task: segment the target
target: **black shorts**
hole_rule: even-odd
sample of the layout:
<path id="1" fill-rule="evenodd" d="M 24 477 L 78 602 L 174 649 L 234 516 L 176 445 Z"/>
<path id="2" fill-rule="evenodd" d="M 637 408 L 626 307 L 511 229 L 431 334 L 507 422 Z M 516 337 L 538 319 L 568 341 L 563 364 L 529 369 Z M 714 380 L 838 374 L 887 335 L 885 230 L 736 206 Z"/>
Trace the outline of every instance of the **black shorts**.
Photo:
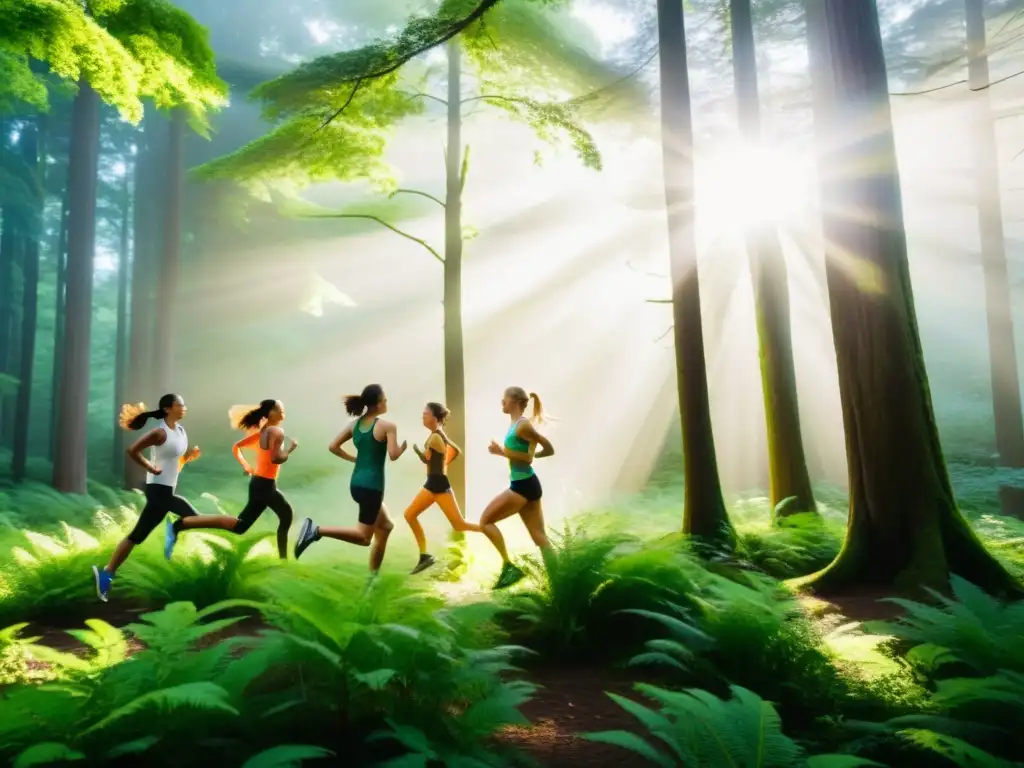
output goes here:
<path id="1" fill-rule="evenodd" d="M 451 485 L 449 479 L 446 475 L 428 475 L 423 488 L 435 494 L 445 493 L 451 490 Z"/>
<path id="2" fill-rule="evenodd" d="M 512 480 L 510 484 L 510 490 L 526 499 L 529 502 L 539 501 L 543 495 L 541 483 L 535 474 L 527 478 Z"/>
<path id="3" fill-rule="evenodd" d="M 376 522 L 383 504 L 383 491 L 352 485 L 350 489 L 351 497 L 357 504 L 359 509 L 358 520 L 362 525 L 374 526 Z"/>

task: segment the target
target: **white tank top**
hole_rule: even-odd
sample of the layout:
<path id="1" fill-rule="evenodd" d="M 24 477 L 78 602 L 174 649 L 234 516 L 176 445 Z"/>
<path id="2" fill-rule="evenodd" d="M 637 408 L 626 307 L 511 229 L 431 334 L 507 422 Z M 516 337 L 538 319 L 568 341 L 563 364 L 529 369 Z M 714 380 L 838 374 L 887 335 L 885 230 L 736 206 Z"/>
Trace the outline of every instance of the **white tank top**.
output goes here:
<path id="1" fill-rule="evenodd" d="M 151 450 L 151 462 L 162 471 L 160 475 L 154 475 L 147 473 L 146 484 L 156 484 L 175 487 L 179 473 L 179 460 L 185 453 L 188 447 L 187 434 L 179 423 L 173 429 L 168 426 L 164 420 L 160 420 L 157 428 L 162 428 L 166 435 L 166 440 L 162 445 L 154 446 Z"/>

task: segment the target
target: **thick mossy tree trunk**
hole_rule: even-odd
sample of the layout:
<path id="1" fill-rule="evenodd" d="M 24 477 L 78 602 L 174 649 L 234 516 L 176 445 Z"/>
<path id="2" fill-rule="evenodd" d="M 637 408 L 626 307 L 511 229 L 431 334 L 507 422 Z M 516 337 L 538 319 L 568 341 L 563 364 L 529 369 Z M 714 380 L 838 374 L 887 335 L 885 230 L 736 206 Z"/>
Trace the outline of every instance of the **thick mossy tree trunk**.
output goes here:
<path id="1" fill-rule="evenodd" d="M 720 485 L 711 420 L 704 346 L 694 224 L 694 191 L 693 138 L 683 7 L 679 0 L 658 0 L 658 12 L 663 169 L 667 215 L 678 396 L 681 419 L 685 492 L 683 519 L 683 532 L 717 546 L 733 547 L 735 534 L 727 514 Z"/>
<path id="2" fill-rule="evenodd" d="M 1024 468 L 1024 417 L 1022 413 L 1018 367 L 1013 324 L 1012 303 L 1004 234 L 996 139 L 988 88 L 990 84 L 983 0 L 966 0 L 966 20 L 969 85 L 972 92 L 972 131 L 970 137 L 974 159 L 981 252 L 988 330 L 989 354 L 996 446 L 1002 466 Z"/>
<path id="3" fill-rule="evenodd" d="M 31 396 L 34 377 L 35 343 L 37 324 L 40 245 L 42 236 L 44 173 L 44 166 L 39 157 L 44 156 L 46 118 L 40 117 L 32 124 L 28 124 L 23 128 L 19 142 L 26 166 L 33 170 L 38 179 L 40 195 L 33 203 L 24 233 L 22 253 L 22 309 L 19 369 L 19 384 L 16 403 L 12 457 L 12 477 L 17 482 L 23 481 L 26 473 L 31 409 Z"/>
<path id="4" fill-rule="evenodd" d="M 71 147 L 69 166 L 69 217 L 65 325 L 57 422 L 57 440 L 53 473 L 53 485 L 60 492 L 85 494 L 87 486 L 87 424 L 90 376 L 90 350 L 96 217 L 97 174 L 100 126 L 100 99 L 88 82 L 81 81 L 73 107 Z"/>
<path id="5" fill-rule="evenodd" d="M 457 39 L 453 39 L 447 45 L 448 59 L 446 177 L 445 216 L 445 242 L 443 280 L 445 394 L 446 404 L 451 412 L 445 426 L 446 433 L 465 453 L 448 468 L 452 490 L 462 510 L 466 510 L 466 462 L 465 363 L 462 312 L 462 258 L 463 254 L 462 215 L 463 176 L 462 168 L 461 51 Z M 451 540 L 458 543 L 465 539 L 465 535 L 453 530 Z"/>
<path id="6" fill-rule="evenodd" d="M 957 509 L 938 438 L 914 309 L 884 57 L 875 0 L 824 0 L 832 73 L 812 65 L 813 78 L 830 78 L 821 88 L 833 96 L 826 115 L 816 115 L 819 144 L 835 147 L 825 159 L 822 185 L 829 296 L 848 455 L 850 505 L 846 541 L 834 562 L 825 569 L 796 583 L 825 594 L 870 584 L 900 590 L 945 586 L 953 572 L 996 594 L 1023 593 L 1020 586 L 985 549 Z"/>
<path id="7" fill-rule="evenodd" d="M 787 268 L 775 224 L 770 222 L 752 222 L 746 228 L 745 235 L 752 276 L 767 434 L 770 498 L 772 507 L 781 516 L 816 510 L 801 431 L 792 340 Z M 739 124 L 744 140 L 751 146 L 757 146 L 761 139 L 761 119 L 751 0 L 730 0 L 734 76 Z"/>
<path id="8" fill-rule="evenodd" d="M 184 191 L 184 140 L 186 128 L 186 116 L 184 110 L 178 109 L 171 115 L 168 149 L 166 157 L 166 200 L 164 211 L 162 247 L 156 284 L 155 349 L 155 397 L 172 392 L 176 379 L 173 368 L 173 332 L 175 316 L 175 300 L 177 292 L 182 224 L 182 199 Z"/>
<path id="9" fill-rule="evenodd" d="M 55 461 L 57 441 L 57 416 L 61 376 L 61 370 L 64 340 L 64 325 L 66 282 L 67 242 L 69 211 L 67 190 L 65 189 L 62 201 L 60 229 L 56 254 L 54 314 L 54 329 L 50 407 L 49 412 L 49 437 L 50 441 L 48 454 L 51 462 Z"/>
<path id="10" fill-rule="evenodd" d="M 112 467 L 115 475 L 122 469 L 125 446 L 125 432 L 118 426 L 117 417 L 121 406 L 125 401 L 128 352 L 128 297 L 130 258 L 131 190 L 131 164 L 127 164 L 122 182 L 120 202 L 121 222 L 119 245 L 118 284 L 115 332 L 115 361 L 113 443 Z"/>

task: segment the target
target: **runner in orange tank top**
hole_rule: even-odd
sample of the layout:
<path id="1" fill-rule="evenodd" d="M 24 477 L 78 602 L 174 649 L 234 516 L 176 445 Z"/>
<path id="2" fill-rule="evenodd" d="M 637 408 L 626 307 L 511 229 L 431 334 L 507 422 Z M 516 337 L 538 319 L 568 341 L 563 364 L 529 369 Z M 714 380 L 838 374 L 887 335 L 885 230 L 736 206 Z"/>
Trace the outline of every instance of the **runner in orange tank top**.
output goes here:
<path id="1" fill-rule="evenodd" d="M 281 466 L 299 445 L 290 437 L 290 445 L 285 449 L 285 435 L 280 425 L 285 417 L 283 405 L 276 399 L 266 399 L 257 406 L 235 406 L 229 413 L 233 427 L 251 433 L 233 445 L 232 452 L 250 478 L 248 502 L 236 518 L 220 515 L 202 515 L 179 519 L 174 525 L 175 533 L 190 529 L 219 529 L 241 534 L 246 533 L 267 508 L 271 509 L 278 517 L 277 543 L 280 559 L 286 559 L 288 533 L 294 517 L 292 507 L 277 487 L 276 482 Z M 249 465 L 241 452 L 248 447 L 256 451 L 256 468 Z"/>

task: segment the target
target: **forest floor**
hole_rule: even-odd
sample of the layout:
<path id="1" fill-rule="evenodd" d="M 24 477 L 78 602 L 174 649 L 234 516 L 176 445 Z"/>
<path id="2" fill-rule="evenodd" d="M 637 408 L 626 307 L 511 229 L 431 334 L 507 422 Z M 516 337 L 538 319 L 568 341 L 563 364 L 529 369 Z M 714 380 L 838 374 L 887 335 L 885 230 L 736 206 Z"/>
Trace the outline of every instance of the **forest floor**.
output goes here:
<path id="1" fill-rule="evenodd" d="M 546 768 L 583 768 L 614 765 L 618 768 L 631 768 L 649 765 L 645 760 L 616 747 L 582 739 L 581 734 L 595 731 L 624 730 L 643 735 L 636 720 L 606 696 L 607 692 L 635 697 L 636 671 L 602 667 L 556 666 L 544 665 L 527 669 L 528 679 L 540 687 L 532 700 L 521 710 L 532 725 L 507 728 L 496 737 L 504 745 L 521 749 Z M 802 601 L 810 614 L 820 617 L 839 617 L 845 621 L 891 620 L 900 615 L 901 609 L 892 603 L 880 602 L 881 594 L 865 591 L 852 593 L 829 601 L 806 597 Z M 46 617 L 28 626 L 24 635 L 40 637 L 39 643 L 70 653 L 85 653 L 88 648 L 66 631 L 84 626 L 77 617 Z M 88 617 L 100 619 L 116 627 L 124 627 L 138 620 L 144 609 L 122 603 L 98 603 L 88 611 Z M 232 626 L 203 638 L 201 646 L 208 647 L 229 637 L 254 636 L 266 626 L 258 617 L 246 617 Z M 131 652 L 138 652 L 143 647 L 135 638 L 129 638 Z"/>

